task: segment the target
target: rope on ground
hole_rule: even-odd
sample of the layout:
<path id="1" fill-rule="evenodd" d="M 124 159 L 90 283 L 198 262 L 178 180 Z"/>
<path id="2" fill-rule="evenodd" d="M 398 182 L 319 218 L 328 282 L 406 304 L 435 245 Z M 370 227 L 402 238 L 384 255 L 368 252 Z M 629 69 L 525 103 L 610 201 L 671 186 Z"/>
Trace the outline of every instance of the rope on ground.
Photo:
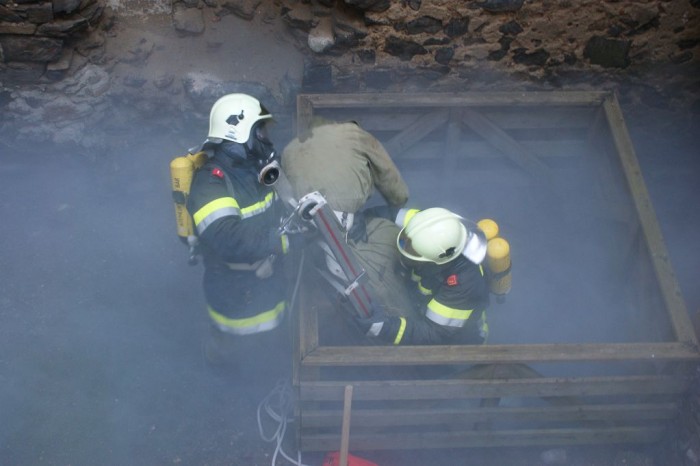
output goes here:
<path id="1" fill-rule="evenodd" d="M 286 380 L 280 380 L 273 389 L 260 403 L 257 410 L 257 419 L 260 436 L 265 442 L 275 442 L 275 450 L 272 459 L 271 465 L 275 466 L 278 455 L 280 455 L 291 463 L 297 466 L 309 466 L 301 463 L 301 451 L 297 452 L 297 458 L 296 460 L 287 455 L 282 448 L 282 445 L 287 428 L 287 424 L 290 422 L 289 418 L 293 412 L 293 391 L 290 382 Z M 277 427 L 272 435 L 266 435 L 263 427 L 262 414 L 263 412 L 268 415 L 270 419 L 277 423 Z"/>

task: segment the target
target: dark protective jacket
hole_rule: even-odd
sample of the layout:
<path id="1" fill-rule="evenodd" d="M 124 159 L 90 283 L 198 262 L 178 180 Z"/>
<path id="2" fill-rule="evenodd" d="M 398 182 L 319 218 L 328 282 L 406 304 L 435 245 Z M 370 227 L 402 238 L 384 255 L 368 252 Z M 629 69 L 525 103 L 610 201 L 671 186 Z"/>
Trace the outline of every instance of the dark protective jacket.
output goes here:
<path id="1" fill-rule="evenodd" d="M 462 255 L 454 260 L 442 265 L 427 263 L 419 265 L 414 269 L 413 277 L 419 291 L 425 298 L 426 303 L 423 309 L 424 316 L 393 318 L 384 324 L 381 334 L 390 335 L 394 344 L 414 345 L 429 344 L 480 344 L 485 341 L 488 330 L 485 320 L 485 313 L 490 301 L 488 282 L 482 266 L 473 263 Z"/>
<path id="2" fill-rule="evenodd" d="M 490 301 L 490 290 L 487 276 L 482 265 L 474 263 L 461 254 L 453 260 L 441 265 L 430 262 L 419 262 L 401 258 L 411 271 L 412 279 L 416 284 L 416 290 L 423 298 L 425 304 L 415 316 L 404 314 L 400 317 L 390 316 L 382 325 L 379 337 L 394 344 L 416 345 L 453 344 L 480 344 L 485 342 L 488 332 L 485 313 Z M 401 209 L 395 220 L 398 227 L 405 227 L 418 209 Z"/>
<path id="3" fill-rule="evenodd" d="M 279 256 L 286 251 L 286 245 L 277 231 L 281 214 L 281 208 L 274 191 L 258 182 L 256 168 L 249 162 L 229 157 L 218 146 L 213 156 L 194 176 L 187 204 L 188 210 L 192 216 L 199 241 L 205 269 L 203 283 L 210 316 L 222 330 L 237 334 L 251 334 L 275 328 L 281 322 L 285 307 L 285 282 Z"/>
<path id="4" fill-rule="evenodd" d="M 486 323 L 486 310 L 490 299 L 488 283 L 482 266 L 475 264 L 462 255 L 456 259 L 443 265 L 427 263 L 414 270 L 413 277 L 419 292 L 426 297 L 423 315 L 415 318 L 391 317 L 383 325 L 380 337 L 396 345 L 484 344 L 489 329 Z"/>

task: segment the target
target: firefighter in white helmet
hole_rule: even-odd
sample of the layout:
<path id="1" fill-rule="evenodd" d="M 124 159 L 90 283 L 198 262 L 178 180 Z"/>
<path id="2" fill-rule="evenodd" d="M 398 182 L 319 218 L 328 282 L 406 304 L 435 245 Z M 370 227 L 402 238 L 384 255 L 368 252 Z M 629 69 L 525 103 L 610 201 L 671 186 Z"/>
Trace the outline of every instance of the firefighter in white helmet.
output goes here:
<path id="1" fill-rule="evenodd" d="M 282 323 L 286 304 L 286 289 L 284 275 L 280 262 L 289 245 L 289 238 L 278 233 L 279 221 L 282 215 L 282 208 L 272 187 L 260 174 L 278 158 L 267 131 L 267 125 L 272 119 L 272 115 L 257 99 L 245 94 L 228 94 L 216 101 L 211 110 L 208 136 L 201 148 L 209 153 L 209 161 L 195 173 L 187 203 L 188 211 L 192 216 L 205 269 L 203 286 L 214 333 L 209 343 L 232 340 L 224 335 L 232 335 L 240 340 L 251 335 L 268 334 Z M 211 358 L 220 360 L 222 347 L 220 343 L 216 348 L 207 347 Z M 250 355 L 239 355 L 242 360 Z"/>
<path id="2" fill-rule="evenodd" d="M 488 332 L 485 313 L 489 303 L 489 290 L 487 278 L 481 264 L 485 258 L 487 242 L 484 234 L 477 226 L 446 209 L 440 208 L 431 208 L 424 210 L 402 209 L 395 222 L 402 227 L 396 243 L 404 264 L 410 272 L 420 294 L 426 297 L 419 315 L 403 317 L 388 316 L 378 306 L 373 317 L 358 322 L 369 335 L 393 344 L 481 344 L 485 342 Z"/>

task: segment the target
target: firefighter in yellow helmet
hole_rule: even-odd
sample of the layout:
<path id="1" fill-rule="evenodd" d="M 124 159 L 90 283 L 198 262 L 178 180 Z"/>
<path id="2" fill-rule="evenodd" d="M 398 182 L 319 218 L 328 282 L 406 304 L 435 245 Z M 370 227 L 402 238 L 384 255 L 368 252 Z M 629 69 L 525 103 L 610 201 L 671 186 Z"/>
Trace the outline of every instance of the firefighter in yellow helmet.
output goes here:
<path id="1" fill-rule="evenodd" d="M 272 116 L 258 100 L 246 94 L 229 94 L 220 98 L 211 108 L 209 134 L 202 147 L 209 155 L 209 160 L 194 175 L 187 206 L 193 220 L 205 269 L 203 286 L 215 339 L 230 335 L 240 338 L 255 334 L 268 333 L 279 326 L 283 319 L 285 308 L 286 287 L 281 260 L 289 245 L 289 238 L 277 232 L 283 209 L 273 189 L 261 179 L 261 172 L 278 158 L 265 126 L 271 121 Z"/>
<path id="2" fill-rule="evenodd" d="M 431 208 L 421 211 L 412 209 L 400 211 L 396 221 L 402 228 L 396 242 L 404 264 L 410 272 L 425 303 L 418 315 L 405 317 L 388 316 L 379 307 L 372 318 L 359 321 L 362 328 L 370 335 L 393 344 L 480 344 L 485 342 L 488 331 L 485 312 L 489 304 L 489 290 L 487 278 L 481 264 L 486 254 L 486 237 L 479 228 L 449 210 L 441 208 Z"/>

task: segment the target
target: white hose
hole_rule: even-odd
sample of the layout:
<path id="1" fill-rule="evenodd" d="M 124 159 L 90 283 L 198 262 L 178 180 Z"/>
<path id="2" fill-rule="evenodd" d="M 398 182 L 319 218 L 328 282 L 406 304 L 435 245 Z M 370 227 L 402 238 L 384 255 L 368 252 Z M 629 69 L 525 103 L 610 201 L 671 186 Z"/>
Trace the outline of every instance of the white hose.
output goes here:
<path id="1" fill-rule="evenodd" d="M 301 463 L 301 451 L 297 452 L 297 460 L 293 459 L 284 452 L 282 445 L 286 431 L 288 422 L 293 422 L 288 420 L 293 408 L 293 393 L 291 385 L 288 381 L 283 380 L 278 382 L 271 392 L 262 400 L 258 406 L 257 413 L 257 419 L 260 436 L 265 442 L 275 442 L 275 450 L 272 459 L 271 465 L 275 466 L 278 454 L 279 454 L 291 463 L 297 466 L 309 466 Z M 274 421 L 277 423 L 277 427 L 272 435 L 266 435 L 263 427 L 261 414 L 263 411 Z"/>
<path id="2" fill-rule="evenodd" d="M 297 451 L 297 459 L 295 460 L 288 456 L 281 447 L 285 436 L 288 422 L 294 422 L 289 420 L 289 418 L 293 411 L 293 391 L 290 382 L 286 380 L 277 381 L 277 383 L 273 389 L 259 404 L 257 410 L 257 418 L 259 433 L 262 439 L 267 442 L 275 442 L 275 451 L 273 455 L 271 465 L 275 466 L 278 453 L 291 463 L 297 466 L 309 466 L 302 463 L 301 458 L 301 452 Z M 305 255 L 303 250 L 302 250 L 297 277 L 292 293 L 290 301 L 290 309 L 294 309 L 295 302 L 300 283 L 301 273 Z M 274 433 L 269 436 L 265 434 L 262 422 L 261 414 L 263 411 L 274 421 L 278 424 Z"/>

